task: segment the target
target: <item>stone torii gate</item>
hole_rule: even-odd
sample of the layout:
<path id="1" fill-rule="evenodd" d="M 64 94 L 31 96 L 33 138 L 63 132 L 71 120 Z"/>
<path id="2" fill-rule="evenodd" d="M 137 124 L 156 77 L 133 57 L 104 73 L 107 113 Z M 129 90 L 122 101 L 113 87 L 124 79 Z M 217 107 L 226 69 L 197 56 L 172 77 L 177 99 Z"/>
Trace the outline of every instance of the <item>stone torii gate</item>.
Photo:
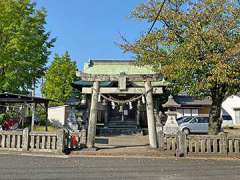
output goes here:
<path id="1" fill-rule="evenodd" d="M 162 94 L 163 92 L 162 87 L 156 87 L 152 88 L 151 82 L 155 81 L 159 81 L 162 77 L 158 74 L 152 74 L 142 75 L 144 74 L 130 75 L 123 74 L 117 75 L 110 75 L 90 74 L 79 72 L 75 73 L 81 80 L 93 82 L 92 88 L 86 88 L 81 91 L 92 94 L 91 101 L 90 113 L 88 126 L 87 145 L 88 148 L 94 148 L 95 142 L 96 129 L 97 119 L 97 109 L 98 97 L 99 93 L 118 94 L 128 94 L 141 93 L 145 95 L 146 99 L 146 105 L 147 119 L 149 138 L 149 143 L 151 148 L 157 148 L 157 141 L 156 128 L 154 116 L 153 97 L 153 92 L 155 93 Z M 118 88 L 100 88 L 100 81 L 118 81 Z M 127 88 L 126 85 L 127 81 L 131 81 L 144 82 L 144 88 L 135 87 Z"/>

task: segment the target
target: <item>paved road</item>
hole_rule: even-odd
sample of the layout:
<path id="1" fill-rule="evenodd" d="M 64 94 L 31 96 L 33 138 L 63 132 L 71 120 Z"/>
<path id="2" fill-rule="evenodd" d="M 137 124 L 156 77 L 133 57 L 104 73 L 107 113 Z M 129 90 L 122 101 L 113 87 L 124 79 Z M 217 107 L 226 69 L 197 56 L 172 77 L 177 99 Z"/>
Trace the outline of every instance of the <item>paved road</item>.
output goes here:
<path id="1" fill-rule="evenodd" d="M 6 155 L 0 155 L 0 179 L 68 179 L 86 179 L 90 180 L 94 179 L 105 180 L 122 180 L 126 179 L 147 180 L 172 180 L 177 179 L 184 180 L 188 180 L 192 179 L 197 180 L 219 180 L 223 179 L 232 180 L 240 180 L 240 160 L 211 160 L 167 159 L 153 159 L 148 158 L 144 159 L 138 158 L 83 158 L 79 157 L 75 158 L 32 157 L 28 156 Z"/>

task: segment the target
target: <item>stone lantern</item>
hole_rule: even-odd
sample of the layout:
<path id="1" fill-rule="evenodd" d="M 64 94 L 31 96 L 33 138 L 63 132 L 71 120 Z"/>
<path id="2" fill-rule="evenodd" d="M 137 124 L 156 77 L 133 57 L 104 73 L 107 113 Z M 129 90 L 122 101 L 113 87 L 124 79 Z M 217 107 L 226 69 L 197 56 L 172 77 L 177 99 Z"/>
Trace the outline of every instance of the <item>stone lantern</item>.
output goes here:
<path id="1" fill-rule="evenodd" d="M 172 135 L 177 134 L 178 130 L 179 132 L 179 127 L 177 121 L 176 122 L 177 113 L 176 109 L 181 106 L 180 104 L 176 103 L 176 102 L 173 97 L 171 94 L 168 98 L 168 101 L 164 104 L 162 106 L 169 109 L 168 110 L 166 113 L 167 115 L 167 120 L 165 126 L 163 128 L 163 132 L 166 134 L 170 134 Z"/>

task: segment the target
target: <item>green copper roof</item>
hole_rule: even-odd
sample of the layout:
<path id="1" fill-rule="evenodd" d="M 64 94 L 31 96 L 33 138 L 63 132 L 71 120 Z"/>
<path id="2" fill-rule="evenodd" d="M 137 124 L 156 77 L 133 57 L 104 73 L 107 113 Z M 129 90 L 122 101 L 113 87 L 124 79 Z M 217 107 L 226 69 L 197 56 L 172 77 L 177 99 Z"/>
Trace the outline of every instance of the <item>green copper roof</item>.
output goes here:
<path id="1" fill-rule="evenodd" d="M 84 64 L 83 72 L 86 73 L 91 74 L 118 75 L 122 73 L 124 73 L 128 75 L 135 74 L 153 74 L 157 73 L 152 70 L 151 66 L 146 66 L 140 67 L 135 65 L 133 61 L 112 60 L 90 60 L 89 62 Z M 92 86 L 92 82 L 82 81 L 77 81 L 73 83 L 73 86 L 82 87 L 90 87 Z M 164 86 L 168 85 L 168 82 L 167 82 L 162 79 L 156 82 L 152 82 L 152 87 Z M 101 82 L 100 87 L 107 87 L 113 85 L 109 82 Z M 144 87 L 144 83 L 142 82 L 134 82 L 133 86 L 140 87 Z"/>
<path id="2" fill-rule="evenodd" d="M 90 60 L 90 62 L 89 63 L 85 63 L 84 66 L 83 72 L 85 73 L 94 74 L 106 74 L 113 75 L 122 73 L 131 74 L 155 74 L 155 73 L 150 66 L 139 67 L 134 64 L 134 61 L 127 61 L 109 60 Z"/>
<path id="3" fill-rule="evenodd" d="M 93 86 L 93 82 L 87 81 L 80 80 L 76 81 L 72 83 L 73 87 L 92 87 Z M 110 82 L 100 82 L 100 87 L 107 87 L 111 86 L 112 83 Z"/>

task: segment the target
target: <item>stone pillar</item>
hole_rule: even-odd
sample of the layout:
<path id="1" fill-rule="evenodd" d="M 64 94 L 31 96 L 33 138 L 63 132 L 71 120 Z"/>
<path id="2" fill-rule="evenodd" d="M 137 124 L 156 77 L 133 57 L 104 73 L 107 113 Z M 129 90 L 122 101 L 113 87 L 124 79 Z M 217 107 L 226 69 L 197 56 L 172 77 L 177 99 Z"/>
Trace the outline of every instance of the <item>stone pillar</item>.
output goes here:
<path id="1" fill-rule="evenodd" d="M 86 146 L 86 138 L 87 140 L 86 133 L 87 135 L 86 129 L 82 129 L 80 133 L 81 133 L 80 146 L 85 148 Z"/>
<path id="2" fill-rule="evenodd" d="M 186 137 L 186 134 L 185 134 L 180 131 L 178 131 L 177 134 L 177 145 L 176 156 L 179 157 L 185 157 L 187 154 Z"/>
<path id="3" fill-rule="evenodd" d="M 88 130 L 87 143 L 87 147 L 90 148 L 94 148 L 95 142 L 96 129 L 97 117 L 97 108 L 98 96 L 99 86 L 99 82 L 97 81 L 96 80 L 93 84 L 93 89 L 91 101 L 90 115 L 88 125 Z"/>
<path id="4" fill-rule="evenodd" d="M 29 142 L 29 129 L 28 128 L 24 128 L 23 130 L 22 143 L 22 150 L 24 151 L 28 151 L 29 147 L 28 144 L 29 146 L 28 140 Z"/>
<path id="5" fill-rule="evenodd" d="M 139 100 L 137 103 L 137 110 L 136 115 L 137 127 L 140 127 L 140 113 L 141 103 Z"/>
<path id="6" fill-rule="evenodd" d="M 65 145 L 65 136 L 64 131 L 65 130 L 61 129 L 57 131 L 57 151 L 58 153 L 62 153 L 64 151 Z"/>
<path id="7" fill-rule="evenodd" d="M 159 131 L 158 136 L 158 145 L 160 150 L 163 151 L 164 149 L 164 135 L 163 131 Z"/>
<path id="8" fill-rule="evenodd" d="M 227 148 L 228 150 L 227 145 L 227 134 L 226 134 L 223 132 L 219 134 L 221 138 L 220 141 L 220 153 L 226 155 L 227 155 Z"/>
<path id="9" fill-rule="evenodd" d="M 157 140 L 158 148 L 160 148 L 160 147 L 161 141 L 160 143 L 161 139 L 160 137 L 162 132 L 163 132 L 163 128 L 160 120 L 160 117 L 156 109 L 154 109 L 154 115 L 156 124 L 156 128 Z"/>
<path id="10" fill-rule="evenodd" d="M 157 148 L 157 144 L 156 129 L 155 121 L 154 116 L 153 106 L 152 89 L 150 80 L 145 82 L 146 99 L 146 105 L 147 117 L 148 127 L 149 139 L 150 147 L 153 148 Z"/>

